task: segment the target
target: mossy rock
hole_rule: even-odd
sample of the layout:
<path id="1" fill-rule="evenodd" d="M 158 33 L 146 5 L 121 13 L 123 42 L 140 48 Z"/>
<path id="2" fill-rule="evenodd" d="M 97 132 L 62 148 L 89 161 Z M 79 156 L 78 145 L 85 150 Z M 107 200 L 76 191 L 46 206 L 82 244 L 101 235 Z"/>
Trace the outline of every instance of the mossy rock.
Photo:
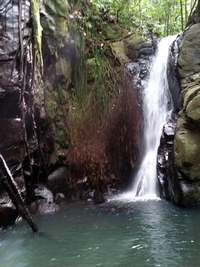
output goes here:
<path id="1" fill-rule="evenodd" d="M 126 54 L 126 52 L 125 45 L 123 41 L 118 41 L 120 42 L 115 42 L 111 44 L 111 46 L 112 52 L 115 57 L 120 63 L 122 65 L 127 63 L 131 61 L 130 60 Z"/>
<path id="2" fill-rule="evenodd" d="M 137 51 L 140 45 L 144 43 L 146 41 L 144 37 L 142 35 L 138 34 L 134 34 L 130 36 L 129 37 L 124 39 L 125 51 L 126 55 L 131 59 L 134 60 L 137 56 Z"/>
<path id="3" fill-rule="evenodd" d="M 122 64 L 129 62 L 131 61 L 129 60 L 135 60 L 138 54 L 138 50 L 141 44 L 142 44 L 146 41 L 145 40 L 141 35 L 137 34 L 133 34 L 128 37 L 124 36 L 126 37 L 120 41 L 112 43 L 111 45 L 112 51 L 115 56 L 119 61 Z"/>
<path id="4" fill-rule="evenodd" d="M 69 4 L 67 0 L 45 0 L 43 4 L 43 8 L 41 11 L 42 15 L 42 23 L 44 30 L 45 34 L 50 34 L 54 36 L 66 37 L 69 31 L 68 28 L 68 17 L 70 9 L 70 8 Z"/>
<path id="5" fill-rule="evenodd" d="M 178 119 L 176 134 L 175 137 L 174 148 L 175 160 L 175 164 L 178 170 L 180 170 L 186 179 L 194 181 L 200 181 L 200 137 L 199 130 L 197 129 L 189 129 L 187 120 L 184 115 L 180 115 L 182 116 Z"/>
<path id="6" fill-rule="evenodd" d="M 183 109 L 187 117 L 191 119 L 196 122 L 199 122 L 200 120 L 200 73 L 196 73 L 189 78 L 191 79 L 183 79 L 183 81 L 181 83 L 182 87 L 184 90 L 182 91 L 183 99 Z"/>
<path id="7" fill-rule="evenodd" d="M 200 122 L 200 93 L 192 99 L 188 104 L 186 109 L 186 113 L 187 117 L 191 118 L 192 120 Z"/>
<path id="8" fill-rule="evenodd" d="M 180 48 L 181 50 L 179 57 L 178 63 L 179 67 L 179 71 L 180 75 L 182 78 L 187 77 L 195 73 L 199 73 L 200 71 L 200 23 L 199 23 L 192 26 L 185 32 L 183 40 Z"/>
<path id="9" fill-rule="evenodd" d="M 67 148 L 69 144 L 69 130 L 67 126 L 69 99 L 69 90 L 72 79 L 73 66 L 72 63 L 75 50 L 75 46 L 71 37 L 69 17 L 70 9 L 69 1 L 65 0 L 44 0 L 41 11 L 41 21 L 43 29 L 43 52 L 44 62 L 45 84 L 44 82 L 45 90 L 45 98 L 46 110 L 51 122 L 51 125 L 55 143 L 55 149 L 58 155 L 63 148 Z"/>
<path id="10" fill-rule="evenodd" d="M 188 107 L 187 106 L 192 99 L 200 93 L 200 85 L 196 85 L 195 83 L 188 83 L 188 87 L 186 88 L 182 91 L 183 99 L 183 108 L 184 110 Z"/>

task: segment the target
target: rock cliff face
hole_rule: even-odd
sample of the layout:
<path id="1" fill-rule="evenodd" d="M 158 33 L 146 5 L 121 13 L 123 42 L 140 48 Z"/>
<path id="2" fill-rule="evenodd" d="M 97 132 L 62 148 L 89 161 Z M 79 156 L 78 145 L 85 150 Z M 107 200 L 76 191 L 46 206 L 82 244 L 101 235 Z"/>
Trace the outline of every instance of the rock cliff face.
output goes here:
<path id="1" fill-rule="evenodd" d="M 69 27 L 69 17 L 70 7 L 68 1 L 55 1 L 49 0 L 47 1 L 43 1 L 40 12 L 41 24 L 43 29 L 42 44 L 42 49 L 44 65 L 44 84 L 43 88 L 45 97 L 45 109 L 49 119 L 53 136 L 55 157 L 58 157 L 61 152 L 69 147 L 69 143 L 68 113 L 69 107 L 69 93 L 72 83 L 73 73 L 73 69 L 76 64 L 76 49 L 75 40 Z"/>
<path id="2" fill-rule="evenodd" d="M 194 24 L 189 27 L 180 38 L 179 54 L 176 73 L 171 73 L 169 79 L 178 79 L 180 84 L 182 103 L 176 110 L 171 121 L 166 125 L 164 129 L 158 156 L 158 167 L 159 179 L 161 191 L 161 195 L 165 198 L 172 201 L 181 206 L 187 207 L 190 206 L 196 206 L 200 204 L 200 45 L 200 26 L 198 18 L 198 12 L 195 10 L 195 20 L 192 20 Z M 172 92 L 176 91 L 177 86 L 173 86 L 173 82 L 170 86 Z M 178 95 L 174 98 L 179 99 Z"/>
<path id="3" fill-rule="evenodd" d="M 27 42 L 28 38 L 30 38 L 31 32 L 27 24 L 30 18 L 30 6 L 29 1 L 24 1 L 21 8 L 23 12 L 23 15 L 21 21 L 25 33 L 21 37 L 18 28 L 19 24 L 18 20 L 19 14 L 18 2 L 13 3 L 7 0 L 0 4 L 1 9 L 0 16 L 0 20 L 1 24 L 0 29 L 0 80 L 0 123 L 1 127 L 0 136 L 0 150 L 7 160 L 17 161 L 18 163 L 22 159 L 25 153 L 23 145 L 24 136 L 23 131 L 23 125 L 21 113 L 22 103 L 22 81 L 20 76 L 22 75 L 22 65 L 20 65 L 19 61 L 22 51 L 20 47 L 20 38 L 22 38 L 21 42 Z M 24 51 L 24 59 L 27 63 L 26 56 L 29 51 Z"/>
<path id="4" fill-rule="evenodd" d="M 160 193 L 161 197 L 174 202 L 178 204 L 180 192 L 179 188 L 179 184 L 175 170 L 174 161 L 174 140 L 177 121 L 177 115 L 180 110 L 182 106 L 181 99 L 180 85 L 177 68 L 177 63 L 179 52 L 180 45 L 182 37 L 178 36 L 175 42 L 172 44 L 171 49 L 169 56 L 168 69 L 168 77 L 169 89 L 171 93 L 173 104 L 174 109 L 171 117 L 165 126 L 164 126 L 158 151 L 157 169 L 158 173 L 158 178 Z"/>
<path id="5" fill-rule="evenodd" d="M 125 68 L 126 64 L 140 57 L 140 61 L 135 66 L 139 83 L 146 74 L 145 61 L 154 51 L 151 44 L 142 47 L 143 39 L 134 35 L 127 38 L 129 32 L 112 22 L 104 22 L 109 25 L 107 36 L 112 39 L 111 45 L 108 45 L 104 62 L 101 56 L 97 58 L 92 54 L 91 43 L 85 45 L 83 33 L 77 29 L 75 18 L 81 19 L 83 14 L 78 9 L 78 1 L 55 0 L 11 1 L 7 0 L 0 3 L 0 114 L 0 152 L 5 158 L 24 196 L 32 211 L 41 213 L 54 211 L 58 208 L 54 201 L 59 202 L 65 198 L 94 198 L 97 203 L 103 200 L 102 194 L 112 185 L 118 187 L 129 182 L 127 178 L 136 166 L 140 147 L 140 110 L 133 87 L 133 77 L 136 73 L 132 73 L 129 65 Z M 74 98 L 75 90 L 85 90 L 84 86 L 78 86 L 84 82 L 88 83 L 86 89 L 85 103 L 93 114 L 89 114 L 89 120 L 85 119 L 84 114 L 77 114 Z M 81 142 L 75 145 L 72 141 L 73 134 L 69 124 L 69 109 L 80 120 L 85 128 L 78 127 L 78 133 L 87 132 L 81 136 Z M 1 185 L 0 208 L 0 225 L 5 223 L 1 221 L 1 215 L 9 209 L 13 211 L 9 221 L 14 221 L 17 215 L 16 209 L 6 206 L 9 199 Z M 106 104 L 106 109 L 95 114 L 98 98 Z M 75 151 L 81 159 L 81 164 L 77 166 L 77 157 L 75 157 L 75 168 L 72 163 L 73 159 L 68 151 Z M 98 70 L 105 78 L 102 83 L 102 77 L 98 76 Z M 94 50 L 101 50 L 97 43 Z M 109 31 L 113 32 L 115 37 L 110 37 Z M 106 164 L 106 168 L 102 167 L 101 163 Z M 70 160 L 65 160 L 67 155 Z M 78 94 L 82 97 L 82 91 Z M 74 170 L 75 176 L 71 175 Z M 41 62 L 41 51 L 43 57 Z M 124 79 L 128 80 L 123 83 Z"/>
<path id="6" fill-rule="evenodd" d="M 182 95 L 183 102 L 183 106 L 178 118 L 176 131 L 174 145 L 175 166 L 180 184 L 181 198 L 180 200 L 183 205 L 193 205 L 200 204 L 200 45 L 200 24 L 196 23 L 189 28 L 184 34 L 180 49 L 180 53 L 178 63 L 178 69 L 180 78 Z"/>

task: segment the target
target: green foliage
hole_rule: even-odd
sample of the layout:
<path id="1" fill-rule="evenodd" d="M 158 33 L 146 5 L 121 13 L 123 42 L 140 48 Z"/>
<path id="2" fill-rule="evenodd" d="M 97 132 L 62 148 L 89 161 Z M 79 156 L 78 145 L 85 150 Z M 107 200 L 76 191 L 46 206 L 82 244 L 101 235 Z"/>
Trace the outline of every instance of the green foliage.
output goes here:
<path id="1" fill-rule="evenodd" d="M 105 12 L 103 13 L 113 17 L 122 25 L 130 29 L 137 27 L 142 31 L 153 32 L 159 35 L 163 36 L 171 34 L 177 33 L 183 30 L 186 24 L 191 10 L 196 1 L 194 0 L 91 0 L 90 2 L 94 5 L 99 12 Z"/>
<path id="2" fill-rule="evenodd" d="M 69 122 L 79 124 L 80 121 L 88 120 L 95 115 L 95 119 L 101 119 L 101 117 L 106 111 L 109 101 L 118 91 L 116 69 L 112 48 L 112 44 L 122 40 L 131 33 L 141 36 L 151 32 L 155 33 L 160 36 L 163 36 L 180 32 L 186 23 L 189 13 L 194 1 L 190 0 L 184 0 L 184 4 L 181 0 L 71 0 L 71 12 L 70 16 L 71 22 L 71 27 L 77 35 L 77 28 L 79 33 L 76 37 L 76 42 L 78 54 L 78 64 L 75 68 L 75 83 L 70 98 L 71 99 L 69 117 Z"/>
<path id="3" fill-rule="evenodd" d="M 102 12 L 96 5 L 88 4 L 84 1 L 77 1 L 71 15 L 72 22 L 72 27 L 76 33 L 76 41 L 78 60 L 77 58 L 78 65 L 75 66 L 75 85 L 72 91 L 71 99 L 72 99 L 71 107 L 69 116 L 71 121 L 75 122 L 80 120 L 88 119 L 88 116 L 93 116 L 94 111 L 96 119 L 100 119 L 108 104 L 110 98 L 113 94 L 115 85 L 113 70 L 109 57 L 110 52 L 110 46 L 109 42 L 116 40 L 122 36 L 121 30 L 113 28 L 103 15 Z M 77 28 L 80 34 L 77 37 Z"/>

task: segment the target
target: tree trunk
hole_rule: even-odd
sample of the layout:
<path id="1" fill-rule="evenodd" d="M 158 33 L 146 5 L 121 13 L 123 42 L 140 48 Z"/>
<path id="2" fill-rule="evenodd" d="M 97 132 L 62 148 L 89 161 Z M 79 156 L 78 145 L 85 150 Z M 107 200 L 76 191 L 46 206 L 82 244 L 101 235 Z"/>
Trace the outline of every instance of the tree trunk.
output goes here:
<path id="1" fill-rule="evenodd" d="M 183 8 L 183 4 L 182 0 L 180 0 L 180 4 L 181 14 L 181 24 L 182 32 L 184 29 L 184 19 Z"/>

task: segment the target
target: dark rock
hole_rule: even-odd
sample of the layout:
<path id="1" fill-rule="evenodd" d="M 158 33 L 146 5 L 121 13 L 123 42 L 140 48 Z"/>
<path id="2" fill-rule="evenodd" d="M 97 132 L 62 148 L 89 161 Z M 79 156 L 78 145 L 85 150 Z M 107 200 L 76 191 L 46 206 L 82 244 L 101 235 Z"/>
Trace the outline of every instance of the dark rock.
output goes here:
<path id="1" fill-rule="evenodd" d="M 153 47 L 148 47 L 150 48 L 146 47 L 148 48 L 143 48 L 139 50 L 139 56 L 143 55 L 146 56 L 150 56 L 154 54 L 154 50 Z"/>
<path id="2" fill-rule="evenodd" d="M 30 161 L 35 163 L 34 153 L 41 153 L 37 163 L 41 173 L 42 168 L 45 169 L 45 164 L 48 160 L 48 154 L 42 149 L 46 144 L 43 143 L 41 138 L 40 131 L 44 124 L 38 123 L 38 118 L 36 110 L 36 105 L 39 114 L 44 110 L 42 101 L 43 89 L 39 88 L 33 92 L 32 84 L 37 82 L 32 80 L 35 75 L 33 75 L 32 61 L 33 57 L 32 53 L 33 43 L 31 43 L 34 38 L 31 38 L 33 34 L 31 26 L 31 18 L 30 1 L 26 0 L 21 2 L 22 6 L 21 21 L 19 21 L 20 16 L 19 11 L 19 1 L 1 1 L 0 6 L 0 20 L 1 24 L 0 29 L 1 36 L 0 49 L 0 123 L 1 127 L 0 136 L 0 150 L 11 170 L 15 173 L 15 167 L 24 163 L 29 153 L 29 168 L 31 164 Z M 21 50 L 20 41 L 20 28 L 23 31 L 22 42 L 25 46 Z M 27 66 L 21 71 L 22 64 L 21 60 L 23 60 L 23 66 Z M 32 176 L 36 177 L 40 179 L 39 175 L 35 175 L 30 172 Z M 20 55 L 23 50 L 23 56 Z M 46 138 L 45 132 L 43 135 Z"/>
<path id="3" fill-rule="evenodd" d="M 127 69 L 131 74 L 135 75 L 140 72 L 140 66 L 138 62 L 134 62 L 127 64 Z"/>
<path id="4" fill-rule="evenodd" d="M 68 185 L 67 181 L 69 176 L 69 172 L 67 168 L 63 166 L 64 167 L 61 167 L 56 170 L 48 176 L 47 184 L 49 188 L 54 194 L 58 193 L 62 193 L 67 194 L 68 186 Z"/>
<path id="5" fill-rule="evenodd" d="M 172 97 L 174 112 L 176 113 L 180 110 L 182 105 L 181 90 L 179 78 L 177 68 L 177 62 L 179 53 L 179 49 L 181 38 L 179 35 L 171 47 L 170 53 L 169 56 L 168 67 L 167 72 L 169 88 Z"/>
<path id="6" fill-rule="evenodd" d="M 159 187 L 161 197 L 173 202 L 177 204 L 180 202 L 180 196 L 181 194 L 180 190 L 180 186 L 176 178 L 176 174 L 174 164 L 174 151 L 173 147 L 176 124 L 177 117 L 175 116 L 170 120 L 169 120 L 167 124 L 164 126 L 160 144 L 158 151 L 157 166 L 157 168 Z"/>
<path id="7" fill-rule="evenodd" d="M 149 42 L 146 42 L 141 44 L 138 48 L 138 50 L 147 49 L 155 48 L 154 47 L 154 46 L 152 42 L 153 41 Z"/>
<path id="8" fill-rule="evenodd" d="M 20 119 L 0 119 L 1 128 L 0 135 L 0 150 L 6 159 L 7 160 L 14 160 L 19 161 L 23 159 L 24 155 L 23 138 L 22 123 Z"/>
<path id="9" fill-rule="evenodd" d="M 93 200 L 95 204 L 101 204 L 105 202 L 104 192 L 103 194 L 103 192 L 99 190 L 95 190 L 94 193 Z"/>
<path id="10" fill-rule="evenodd" d="M 189 207 L 200 206 L 200 183 L 192 183 L 188 181 L 182 180 L 180 180 L 181 197 L 180 204 L 180 205 L 184 207 Z"/>
<path id="11" fill-rule="evenodd" d="M 138 95 L 141 95 L 141 93 L 146 84 L 147 80 L 148 80 L 150 67 L 153 55 L 154 55 L 155 51 L 153 48 L 153 44 L 151 43 L 144 43 L 146 44 L 142 44 L 138 50 L 138 55 L 136 60 L 126 65 L 126 69 L 127 71 L 132 77 L 134 84 L 137 86 L 138 92 L 139 90 Z M 139 52 L 140 50 L 145 52 L 144 53 L 144 54 Z M 151 54 L 150 52 L 151 49 Z M 145 51 L 146 49 L 146 53 Z M 147 51 L 148 49 L 148 53 Z"/>
<path id="12" fill-rule="evenodd" d="M 14 207 L 11 202 L 9 197 L 7 193 L 3 192 L 5 193 L 1 193 L 0 200 L 0 227 L 4 227 L 3 228 L 11 225 L 15 223 L 15 221 L 17 218 L 19 213 L 18 212 Z"/>
<path id="13" fill-rule="evenodd" d="M 55 196 L 55 203 L 59 205 L 59 204 L 63 203 L 66 199 L 64 194 L 62 193 L 57 193 Z"/>
<path id="14" fill-rule="evenodd" d="M 14 224 L 18 216 L 18 212 L 15 208 L 7 206 L 0 206 L 0 227 L 6 227 Z"/>

